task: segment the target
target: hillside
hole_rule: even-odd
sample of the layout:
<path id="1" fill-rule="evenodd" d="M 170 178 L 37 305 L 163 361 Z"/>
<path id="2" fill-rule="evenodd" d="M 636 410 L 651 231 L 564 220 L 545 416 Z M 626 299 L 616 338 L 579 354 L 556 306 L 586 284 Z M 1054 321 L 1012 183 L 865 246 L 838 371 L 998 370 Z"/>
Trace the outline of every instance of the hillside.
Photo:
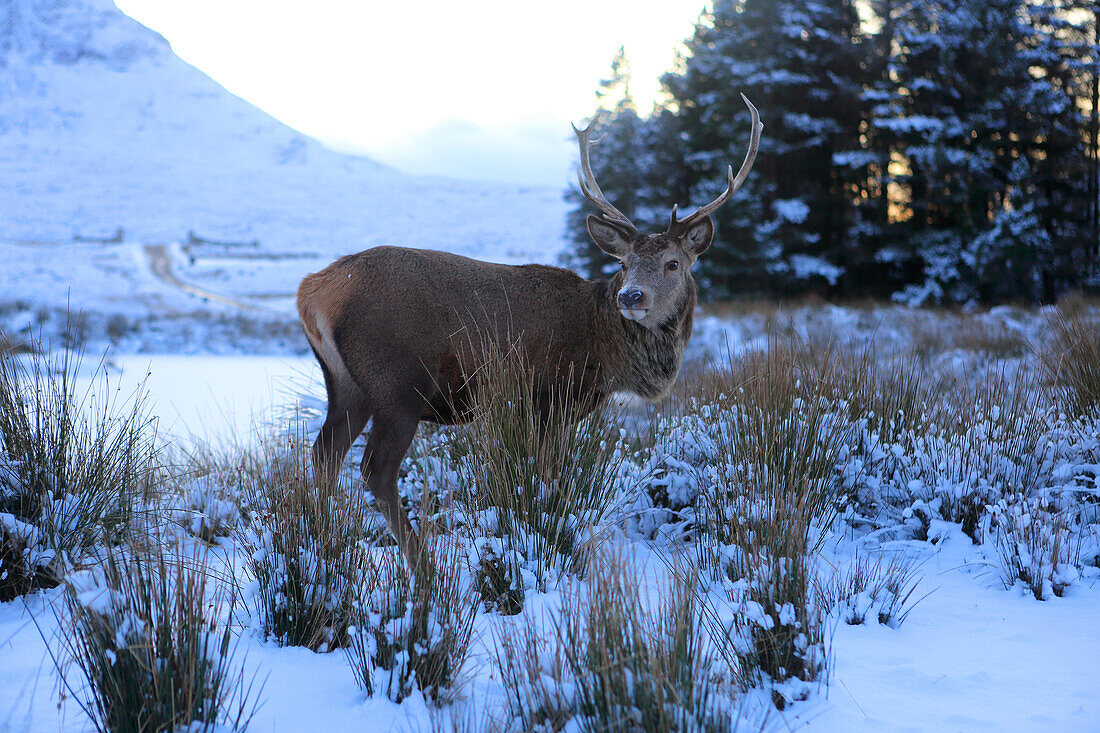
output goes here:
<path id="1" fill-rule="evenodd" d="M 11 328 L 24 328 L 36 308 L 56 309 L 67 303 L 91 313 L 112 313 L 133 320 L 155 313 L 178 315 L 227 308 L 248 316 L 251 307 L 289 314 L 289 294 L 301 276 L 342 254 L 385 242 L 437 248 L 500 261 L 552 261 L 561 247 L 563 207 L 558 190 L 406 176 L 366 158 L 338 154 L 270 117 L 178 58 L 163 37 L 121 13 L 109 0 L 15 0 L 0 6 L 0 257 L 9 265 L 0 279 L 0 322 Z M 198 297 L 195 291 L 224 295 L 224 301 Z M 230 243 L 226 247 L 188 239 L 191 232 L 199 239 Z M 189 294 L 178 291 L 180 281 L 197 287 Z M 380 104 L 378 114 L 400 114 Z M 121 228 L 122 242 L 86 241 L 114 239 Z"/>

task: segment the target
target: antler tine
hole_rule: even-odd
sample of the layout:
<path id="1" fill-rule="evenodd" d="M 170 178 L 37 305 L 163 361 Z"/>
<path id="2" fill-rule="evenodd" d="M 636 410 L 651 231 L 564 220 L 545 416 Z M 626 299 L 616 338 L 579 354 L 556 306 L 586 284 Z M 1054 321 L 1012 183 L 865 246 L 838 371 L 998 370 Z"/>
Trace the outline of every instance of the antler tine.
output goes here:
<path id="1" fill-rule="evenodd" d="M 726 190 L 710 203 L 702 207 L 684 219 L 679 222 L 684 223 L 711 214 L 727 202 L 732 195 L 742 186 L 752 168 L 758 151 L 761 133 L 763 128 L 757 109 L 742 92 L 742 98 L 750 110 L 752 118 L 751 136 L 749 146 L 744 161 L 735 177 L 731 164 L 727 170 L 727 176 L 728 184 Z"/>
<path id="2" fill-rule="evenodd" d="M 586 128 L 582 130 L 572 125 L 579 144 L 581 169 L 578 173 L 578 181 L 582 192 L 589 201 L 603 212 L 603 216 L 610 222 L 617 224 L 636 234 L 637 229 L 631 221 L 608 201 L 597 183 L 591 167 L 589 156 L 589 147 L 597 142 L 590 139 L 590 133 L 596 118 L 595 116 Z"/>

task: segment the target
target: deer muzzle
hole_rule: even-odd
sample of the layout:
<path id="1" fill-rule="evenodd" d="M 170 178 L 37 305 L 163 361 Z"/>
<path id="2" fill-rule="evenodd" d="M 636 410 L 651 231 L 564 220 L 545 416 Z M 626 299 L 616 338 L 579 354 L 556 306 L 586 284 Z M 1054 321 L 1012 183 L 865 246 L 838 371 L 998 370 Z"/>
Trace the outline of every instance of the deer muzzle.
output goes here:
<path id="1" fill-rule="evenodd" d="M 618 299 L 621 315 L 629 320 L 640 321 L 645 317 L 649 309 L 648 299 L 645 292 L 639 288 L 627 286 L 619 292 Z"/>

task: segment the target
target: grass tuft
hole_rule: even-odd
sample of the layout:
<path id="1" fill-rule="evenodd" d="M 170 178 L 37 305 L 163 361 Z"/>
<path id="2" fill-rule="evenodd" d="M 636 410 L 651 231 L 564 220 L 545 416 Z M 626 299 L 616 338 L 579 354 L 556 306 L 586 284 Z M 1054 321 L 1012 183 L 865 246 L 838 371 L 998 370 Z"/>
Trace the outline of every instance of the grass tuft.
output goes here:
<path id="1" fill-rule="evenodd" d="M 865 555 L 859 555 L 844 570 L 836 569 L 825 579 L 816 578 L 814 593 L 823 609 L 829 613 L 837 612 L 845 623 L 851 625 L 864 625 L 869 617 L 890 628 L 897 628 L 902 625 L 919 599 L 912 599 L 920 580 L 916 572 L 918 564 L 915 558 L 894 555 L 886 562 L 881 556 L 873 561 Z"/>
<path id="2" fill-rule="evenodd" d="M 368 507 L 366 494 L 340 480 L 320 482 L 314 480 L 310 452 L 301 440 L 292 440 L 287 449 L 269 448 L 265 463 L 258 467 L 249 462 L 242 465 L 238 483 L 245 506 L 244 521 L 238 532 L 239 541 L 248 554 L 244 569 L 255 582 L 252 604 L 264 635 L 288 646 L 303 646 L 316 651 L 329 651 L 349 644 L 348 628 L 356 622 L 355 604 L 363 567 L 363 540 L 375 514 Z"/>
<path id="3" fill-rule="evenodd" d="M 62 642 L 70 664 L 62 670 L 63 683 L 87 714 L 96 730 L 114 733 L 186 730 L 190 731 L 245 730 L 254 711 L 253 684 L 246 684 L 236 660 L 228 623 L 233 601 L 209 591 L 206 561 L 179 554 L 169 555 L 161 548 L 154 548 L 151 556 L 143 556 L 133 547 L 125 553 L 110 553 L 101 567 L 72 575 L 65 583 L 65 606 L 68 623 Z M 74 667 L 80 682 L 72 680 Z"/>
<path id="4" fill-rule="evenodd" d="M 497 660 L 503 679 L 515 681 L 506 687 L 508 713 L 524 730 L 637 731 L 724 731 L 733 729 L 734 706 L 729 694 L 729 683 L 714 675 L 714 653 L 699 630 L 698 597 L 689 581 L 679 574 L 673 576 L 658 607 L 650 607 L 639 590 L 632 560 L 608 552 L 595 561 L 584 584 L 572 587 L 556 620 L 556 632 L 549 645 L 535 623 L 518 624 L 518 634 L 502 634 L 497 640 Z"/>
<path id="5" fill-rule="evenodd" d="M 345 651 L 357 684 L 371 696 L 380 691 L 397 704 L 418 689 L 434 702 L 446 702 L 456 686 L 467 657 L 477 611 L 477 604 L 468 580 L 459 546 L 422 532 L 422 556 L 415 569 L 410 571 L 403 558 L 389 551 L 374 551 L 367 561 L 361 597 L 356 606 L 356 625 L 349 629 L 350 642 Z"/>
<path id="6" fill-rule="evenodd" d="M 616 478 L 624 458 L 616 422 L 607 407 L 600 405 L 590 412 L 569 389 L 542 385 L 519 348 L 511 348 L 502 354 L 490 350 L 485 367 L 478 372 L 473 420 L 459 431 L 453 447 L 459 466 L 459 499 L 470 511 L 481 573 L 479 583 L 486 605 L 509 612 L 522 604 L 523 593 L 529 584 L 544 590 L 548 580 L 569 572 L 583 573 L 603 523 L 613 505 L 617 490 Z"/>
<path id="7" fill-rule="evenodd" d="M 87 391 L 78 391 L 77 378 L 81 368 L 81 355 L 66 351 L 55 354 L 44 353 L 36 344 L 26 356 L 0 348 L 0 526 L 0 551 L 7 574 L 0 573 L 0 597 L 8 597 L 37 588 L 56 586 L 66 571 L 103 545 L 120 542 L 152 488 L 156 453 L 154 446 L 155 422 L 147 416 L 144 390 L 123 398 L 101 365 L 92 371 Z"/>
<path id="8" fill-rule="evenodd" d="M 999 500 L 993 508 L 990 522 L 994 532 L 994 543 L 1000 558 L 1002 579 L 1007 589 L 1022 583 L 1038 601 L 1063 596 L 1066 588 L 1078 579 L 1078 557 L 1073 548 L 1071 528 L 1065 513 L 1038 497 L 1015 496 Z"/>
<path id="9" fill-rule="evenodd" d="M 1039 355 L 1047 377 L 1054 386 L 1055 393 L 1064 409 L 1070 414 L 1077 417 L 1085 417 L 1098 414 L 1100 410 L 1100 318 L 1093 312 L 1083 309 L 1070 309 L 1062 308 L 1049 320 L 1052 341 Z"/>
<path id="10" fill-rule="evenodd" d="M 853 425 L 836 394 L 839 382 L 835 374 L 837 353 L 831 344 L 811 346 L 792 339 L 790 343 L 773 342 L 768 352 L 730 364 L 727 381 L 738 388 L 719 403 L 723 409 L 711 412 L 716 456 L 703 475 L 705 510 L 704 530 L 698 548 L 701 566 L 724 588 L 732 617 L 726 622 L 713 612 L 710 625 L 719 649 L 744 687 L 768 686 L 778 708 L 809 695 L 809 683 L 822 679 L 825 669 L 824 613 L 813 597 L 811 555 L 819 547 L 839 509 L 843 486 L 840 466 L 856 437 Z"/>
<path id="11" fill-rule="evenodd" d="M 752 541 L 752 522 L 773 522 L 785 515 L 795 515 L 806 531 L 813 522 L 824 532 L 837 512 L 843 484 L 838 466 L 854 440 L 854 430 L 849 420 L 829 398 L 834 355 L 830 350 L 811 362 L 794 349 L 776 344 L 768 352 L 730 364 L 726 380 L 738 388 L 718 403 L 722 409 L 710 411 L 716 455 L 702 482 L 706 485 L 707 526 L 717 544 L 726 545 Z M 747 504 L 756 506 L 746 514 Z"/>

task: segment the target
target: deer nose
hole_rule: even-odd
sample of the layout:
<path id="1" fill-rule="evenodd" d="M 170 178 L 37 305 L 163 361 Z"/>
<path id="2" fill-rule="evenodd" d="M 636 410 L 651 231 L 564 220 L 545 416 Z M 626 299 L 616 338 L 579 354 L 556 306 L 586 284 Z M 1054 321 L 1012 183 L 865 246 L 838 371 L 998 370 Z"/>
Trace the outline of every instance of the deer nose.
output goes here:
<path id="1" fill-rule="evenodd" d="M 621 307 L 626 308 L 633 308 L 636 306 L 643 300 L 644 296 L 643 292 L 639 290 L 633 290 L 629 291 L 623 291 L 619 293 L 618 298 Z"/>

